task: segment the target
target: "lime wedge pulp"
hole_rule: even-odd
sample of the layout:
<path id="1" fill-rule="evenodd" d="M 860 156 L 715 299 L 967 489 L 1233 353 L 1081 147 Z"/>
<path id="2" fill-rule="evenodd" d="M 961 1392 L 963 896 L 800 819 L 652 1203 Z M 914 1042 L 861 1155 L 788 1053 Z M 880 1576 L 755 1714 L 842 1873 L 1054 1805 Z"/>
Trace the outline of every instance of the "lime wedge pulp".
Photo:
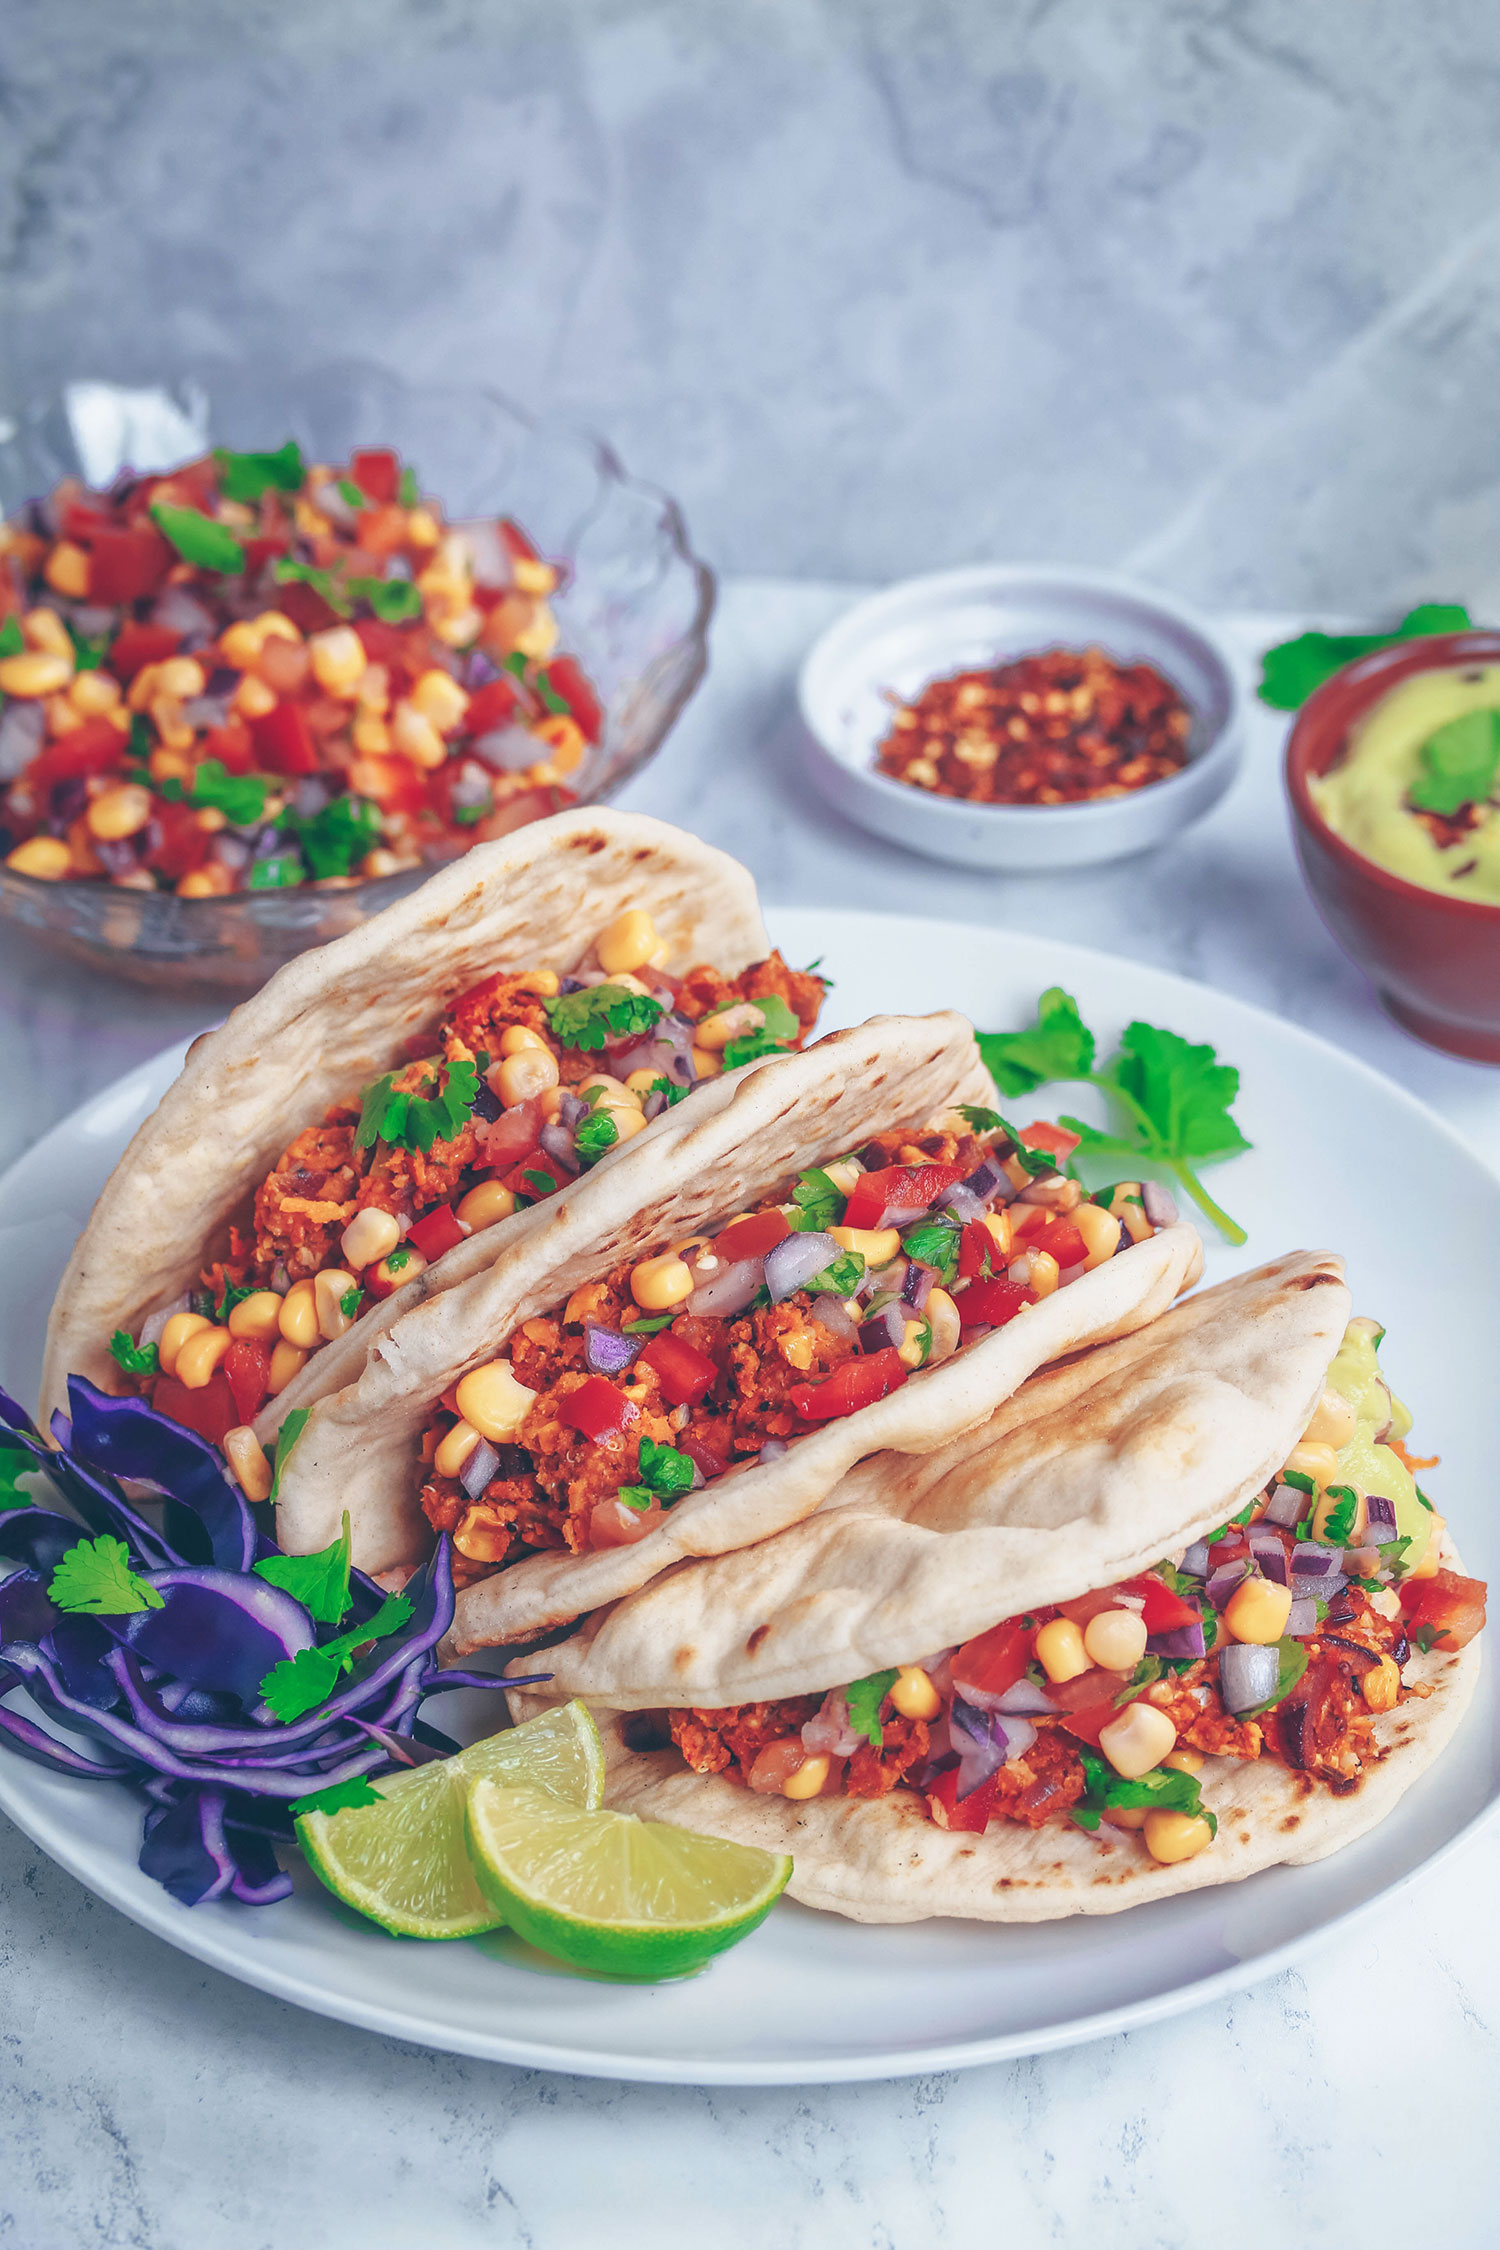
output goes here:
<path id="1" fill-rule="evenodd" d="M 768 1913 L 792 1872 L 791 1858 L 619 1813 L 577 1810 L 554 1797 L 489 1776 L 473 1783 L 466 1816 L 470 1859 L 481 1888 L 508 1926 L 533 1946 L 585 1970 L 644 1980 L 687 1974 L 752 1931 Z"/>
<path id="2" fill-rule="evenodd" d="M 545 1803 L 593 1809 L 602 1801 L 604 1755 L 595 1722 L 582 1704 L 572 1701 L 519 1726 L 485 1738 L 458 1755 L 375 1780 L 382 1802 L 332 1814 L 310 1813 L 296 1819 L 296 1837 L 313 1871 L 336 1896 L 395 1935 L 440 1939 L 466 1937 L 499 1927 L 505 1917 L 480 1892 L 469 1864 L 464 1832 L 465 1800 L 479 1778 L 523 1785 Z"/>

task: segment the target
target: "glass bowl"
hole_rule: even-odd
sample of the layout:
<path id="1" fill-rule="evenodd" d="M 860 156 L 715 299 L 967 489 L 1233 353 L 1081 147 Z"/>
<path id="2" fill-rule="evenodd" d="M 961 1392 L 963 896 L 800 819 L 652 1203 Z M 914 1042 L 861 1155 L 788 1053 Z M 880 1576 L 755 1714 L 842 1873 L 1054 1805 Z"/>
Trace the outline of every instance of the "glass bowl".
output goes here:
<path id="1" fill-rule="evenodd" d="M 238 366 L 221 365 L 140 390 L 81 380 L 0 420 L 0 509 L 8 516 L 68 474 L 102 485 L 122 466 L 163 471 L 217 443 L 249 451 L 296 438 L 310 459 L 341 462 L 362 445 L 396 447 L 454 523 L 502 514 L 514 516 L 546 558 L 566 565 L 564 584 L 551 599 L 563 649 L 579 658 L 604 706 L 603 739 L 569 783 L 578 802 L 600 802 L 616 794 L 655 752 L 704 674 L 715 580 L 692 550 L 681 512 L 669 496 L 630 477 L 607 444 L 538 418 L 485 388 L 412 385 L 374 366 L 345 362 L 294 371 L 270 384 Z M 165 988 L 207 987 L 240 995 L 255 989 L 286 960 L 357 927 L 424 879 L 425 868 L 368 880 L 193 900 L 84 881 L 45 882 L 0 865 L 0 918 L 45 946 L 113 976 Z"/>

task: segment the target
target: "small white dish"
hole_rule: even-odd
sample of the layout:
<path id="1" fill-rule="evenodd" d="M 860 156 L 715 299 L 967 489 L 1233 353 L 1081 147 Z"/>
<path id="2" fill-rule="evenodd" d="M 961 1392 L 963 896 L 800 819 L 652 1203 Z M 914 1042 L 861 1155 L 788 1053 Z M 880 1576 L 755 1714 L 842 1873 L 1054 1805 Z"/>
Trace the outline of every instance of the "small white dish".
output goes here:
<path id="1" fill-rule="evenodd" d="M 1114 575 L 1061 568 L 986 565 L 913 578 L 857 604 L 824 633 L 803 662 L 798 701 L 811 741 L 810 771 L 827 801 L 858 825 L 907 848 L 950 863 L 1014 872 L 1035 872 L 1093 864 L 1149 849 L 1196 821 L 1217 803 L 1235 778 L 1242 752 L 1244 691 L 1235 655 L 1207 619 L 1173 597 Z M 1175 684 L 1194 715 L 1187 763 L 1179 773 L 1124 796 L 1094 802 L 1054 806 L 972 804 L 892 779 L 876 770 L 877 747 L 890 730 L 892 698 L 909 700 L 934 678 L 1052 648 L 1095 646 L 1122 662 L 1150 662 Z"/>

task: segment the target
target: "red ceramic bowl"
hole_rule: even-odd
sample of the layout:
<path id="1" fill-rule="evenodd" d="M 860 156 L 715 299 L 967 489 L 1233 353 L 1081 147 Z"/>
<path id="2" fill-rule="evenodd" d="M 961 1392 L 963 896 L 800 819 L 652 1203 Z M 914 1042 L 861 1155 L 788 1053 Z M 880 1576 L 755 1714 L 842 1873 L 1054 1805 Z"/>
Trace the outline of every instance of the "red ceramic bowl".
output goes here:
<path id="1" fill-rule="evenodd" d="M 1500 662 L 1500 632 L 1468 631 L 1394 645 L 1344 667 L 1313 694 L 1296 717 L 1287 748 L 1286 773 L 1298 857 L 1314 901 L 1337 944 L 1372 978 L 1385 1009 L 1405 1028 L 1430 1044 L 1468 1058 L 1500 1065 L 1500 908 L 1424 889 L 1378 866 L 1336 835 L 1319 814 L 1307 786 L 1308 776 L 1326 772 L 1341 755 L 1352 729 L 1392 687 L 1421 670 Z"/>

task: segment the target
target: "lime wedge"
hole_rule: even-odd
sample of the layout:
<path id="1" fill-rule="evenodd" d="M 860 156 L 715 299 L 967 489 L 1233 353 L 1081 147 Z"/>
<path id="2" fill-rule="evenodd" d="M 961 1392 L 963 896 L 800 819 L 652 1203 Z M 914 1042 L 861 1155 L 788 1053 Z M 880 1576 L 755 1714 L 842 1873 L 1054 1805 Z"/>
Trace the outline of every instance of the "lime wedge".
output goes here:
<path id="1" fill-rule="evenodd" d="M 612 1811 L 581 1812 L 552 1797 L 486 1777 L 474 1783 L 468 1801 L 467 1832 L 472 1867 L 485 1894 L 508 1925 L 533 1946 L 585 1970 L 644 1980 L 687 1974 L 748 1934 L 764 1919 L 792 1873 L 792 1859 Z"/>
<path id="2" fill-rule="evenodd" d="M 464 1837 L 464 1807 L 469 1788 L 481 1777 L 519 1784 L 539 1793 L 538 1802 L 595 1808 L 603 1797 L 604 1759 L 597 1728 L 583 1704 L 573 1701 L 521 1725 L 486 1738 L 454 1757 L 374 1781 L 382 1801 L 333 1814 L 309 1813 L 296 1819 L 297 1839 L 313 1871 L 338 1897 L 394 1934 L 435 1939 L 467 1937 L 499 1926 L 505 1917 L 482 1895 L 471 1872 Z"/>

